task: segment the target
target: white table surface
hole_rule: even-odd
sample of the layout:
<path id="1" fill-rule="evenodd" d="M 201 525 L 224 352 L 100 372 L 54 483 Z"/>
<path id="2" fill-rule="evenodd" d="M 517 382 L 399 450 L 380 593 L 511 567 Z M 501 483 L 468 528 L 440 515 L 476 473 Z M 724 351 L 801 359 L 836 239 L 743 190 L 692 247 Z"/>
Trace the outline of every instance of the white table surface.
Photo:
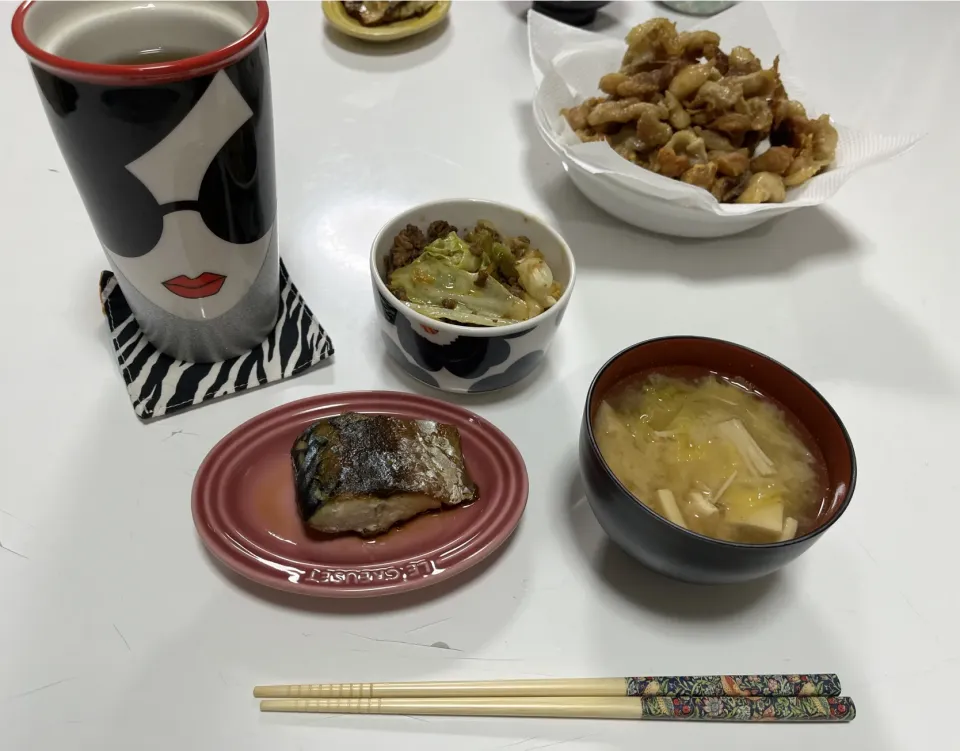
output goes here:
<path id="1" fill-rule="evenodd" d="M 960 6 L 951 4 L 775 3 L 768 12 L 806 82 L 838 120 L 863 129 L 928 132 L 926 139 L 901 159 L 859 174 L 823 209 L 803 210 L 742 236 L 711 242 L 678 242 L 642 233 L 605 216 L 578 194 L 534 131 L 522 3 L 456 2 L 446 28 L 392 50 L 353 43 L 327 30 L 318 2 L 276 2 L 270 26 L 283 257 L 336 345 L 335 362 L 295 379 L 147 425 L 134 418 L 96 297 L 101 251 L 44 117 L 27 65 L 8 34 L 0 35 L 0 140 L 5 146 L 0 198 L 6 232 L 0 474 L 0 750 L 387 749 L 402 751 L 671 748 L 888 749 L 955 748 L 953 683 L 960 666 L 955 575 L 960 517 L 956 440 L 960 417 L 960 352 L 957 335 L 959 100 L 955 92 Z M 205 453 L 231 428 L 266 409 L 302 397 L 352 388 L 425 391 L 387 363 L 376 333 L 367 262 L 370 240 L 383 222 L 413 202 L 453 196 L 489 197 L 522 206 L 551 220 L 578 254 L 578 287 L 546 366 L 526 384 L 496 395 L 452 398 L 494 422 L 517 443 L 532 479 L 528 507 L 518 533 L 493 561 L 453 581 L 394 600 L 328 601 L 282 595 L 229 577 L 206 556 L 195 532 L 189 508 L 192 478 Z M 856 445 L 860 472 L 855 499 L 842 520 L 793 566 L 746 587 L 705 588 L 681 585 L 648 572 L 609 544 L 582 498 L 575 452 L 587 382 L 609 355 L 642 339 L 679 332 L 728 338 L 759 349 L 797 369 L 823 392 L 843 417 Z M 254 683 L 750 672 L 837 672 L 860 710 L 857 721 L 843 726 L 763 726 L 496 719 L 259 715 L 250 692 Z M 640 2 L 609 7 L 598 25 L 615 36 L 659 9 Z"/>

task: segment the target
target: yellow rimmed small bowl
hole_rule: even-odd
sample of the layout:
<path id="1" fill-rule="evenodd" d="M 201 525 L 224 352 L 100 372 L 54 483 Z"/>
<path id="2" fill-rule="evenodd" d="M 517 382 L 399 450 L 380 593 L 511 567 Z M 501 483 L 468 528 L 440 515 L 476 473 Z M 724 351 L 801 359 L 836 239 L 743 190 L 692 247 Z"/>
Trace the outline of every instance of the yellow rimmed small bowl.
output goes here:
<path id="1" fill-rule="evenodd" d="M 338 31 L 358 39 L 375 42 L 389 42 L 413 36 L 436 26 L 448 15 L 452 0 L 440 0 L 423 15 L 380 26 L 365 26 L 348 14 L 342 2 L 329 0 L 322 2 L 324 13 L 327 19 Z"/>

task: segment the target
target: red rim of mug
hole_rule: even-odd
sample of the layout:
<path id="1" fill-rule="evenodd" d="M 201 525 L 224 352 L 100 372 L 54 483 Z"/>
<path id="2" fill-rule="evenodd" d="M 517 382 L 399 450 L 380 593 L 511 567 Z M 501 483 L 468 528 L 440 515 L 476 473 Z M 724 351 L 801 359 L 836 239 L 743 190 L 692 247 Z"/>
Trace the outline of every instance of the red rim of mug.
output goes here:
<path id="1" fill-rule="evenodd" d="M 235 41 L 224 47 L 204 54 L 175 61 L 142 65 L 117 65 L 88 63 L 62 57 L 43 50 L 30 39 L 25 30 L 25 19 L 37 0 L 27 0 L 18 6 L 12 20 L 12 31 L 15 41 L 31 60 L 41 67 L 64 76 L 89 82 L 128 84 L 132 82 L 159 83 L 179 81 L 214 72 L 224 68 L 242 58 L 265 32 L 269 16 L 268 3 L 264 0 L 256 0 L 257 17 L 250 29 Z"/>

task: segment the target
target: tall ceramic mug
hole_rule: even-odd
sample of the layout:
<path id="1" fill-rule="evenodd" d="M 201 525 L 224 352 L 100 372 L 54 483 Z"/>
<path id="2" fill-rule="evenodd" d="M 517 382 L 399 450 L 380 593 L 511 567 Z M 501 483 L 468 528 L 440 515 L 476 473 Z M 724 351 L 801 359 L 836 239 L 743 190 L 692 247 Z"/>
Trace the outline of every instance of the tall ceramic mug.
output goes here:
<path id="1" fill-rule="evenodd" d="M 200 0 L 167 0 L 151 3 L 116 1 L 102 2 L 34 0 L 20 5 L 12 23 L 14 38 L 27 55 L 54 134 L 110 264 L 145 336 L 159 349 L 181 360 L 208 362 L 236 356 L 258 344 L 275 325 L 279 302 L 279 260 L 277 243 L 274 150 L 266 30 L 268 11 L 267 2 L 204 2 Z"/>

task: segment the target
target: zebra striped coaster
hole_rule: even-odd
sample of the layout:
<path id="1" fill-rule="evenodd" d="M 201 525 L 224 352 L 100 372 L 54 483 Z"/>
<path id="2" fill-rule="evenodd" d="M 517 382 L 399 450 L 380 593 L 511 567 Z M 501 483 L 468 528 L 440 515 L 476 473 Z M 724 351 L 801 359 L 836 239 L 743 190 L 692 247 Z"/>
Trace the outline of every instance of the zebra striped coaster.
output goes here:
<path id="1" fill-rule="evenodd" d="M 240 356 L 214 363 L 195 363 L 179 360 L 160 352 L 145 339 L 112 272 L 102 271 L 99 283 L 101 303 L 108 322 L 117 359 L 136 415 L 142 420 L 150 420 L 229 395 L 294 376 L 301 373 L 334 354 L 332 342 L 303 299 L 280 261 L 280 312 L 275 330 L 258 346 Z"/>

